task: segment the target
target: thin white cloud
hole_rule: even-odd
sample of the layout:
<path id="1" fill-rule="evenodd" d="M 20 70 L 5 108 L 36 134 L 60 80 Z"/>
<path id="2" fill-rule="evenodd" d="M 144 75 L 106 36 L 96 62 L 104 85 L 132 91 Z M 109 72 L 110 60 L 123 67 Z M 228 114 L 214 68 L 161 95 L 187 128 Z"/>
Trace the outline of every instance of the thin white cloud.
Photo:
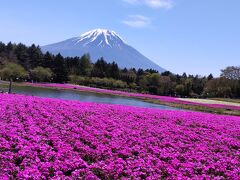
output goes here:
<path id="1" fill-rule="evenodd" d="M 146 5 L 147 5 L 153 8 L 164 8 L 169 9 L 173 7 L 173 2 L 170 0 L 145 0 Z"/>
<path id="2" fill-rule="evenodd" d="M 145 16 L 141 15 L 129 15 L 127 19 L 121 22 L 131 27 L 138 28 L 142 28 L 151 27 L 151 19 Z"/>
<path id="3" fill-rule="evenodd" d="M 124 1 L 131 4 L 140 4 L 148 6 L 152 8 L 163 8 L 168 9 L 172 8 L 174 4 L 172 0 L 122 0 Z"/>

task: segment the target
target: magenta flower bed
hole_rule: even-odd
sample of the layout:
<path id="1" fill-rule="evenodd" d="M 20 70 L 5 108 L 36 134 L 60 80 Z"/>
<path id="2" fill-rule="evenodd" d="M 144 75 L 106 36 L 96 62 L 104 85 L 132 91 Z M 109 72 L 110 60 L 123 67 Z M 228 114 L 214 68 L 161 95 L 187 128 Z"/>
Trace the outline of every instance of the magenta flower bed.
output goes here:
<path id="1" fill-rule="evenodd" d="M 104 93 L 117 95 L 121 95 L 131 97 L 137 97 L 144 98 L 157 99 L 160 101 L 164 102 L 182 104 L 199 106 L 203 106 L 211 108 L 217 108 L 235 110 L 240 110 L 240 107 L 238 106 L 229 105 L 217 104 L 198 103 L 196 102 L 184 101 L 174 97 L 162 96 L 153 95 L 147 94 L 133 93 L 129 93 L 127 92 L 110 90 L 95 88 L 80 86 L 76 85 L 64 84 L 33 84 L 27 83 L 28 85 L 42 87 L 51 87 L 65 89 L 76 89 L 82 91 L 90 91 L 100 93 Z"/>
<path id="2" fill-rule="evenodd" d="M 80 177 L 87 179 L 169 179 L 240 179 L 240 117 L 216 115 L 204 113 L 160 110 L 124 106 L 89 103 L 42 98 L 19 95 L 12 95 L 0 94 L 0 179 L 76 179 Z"/>

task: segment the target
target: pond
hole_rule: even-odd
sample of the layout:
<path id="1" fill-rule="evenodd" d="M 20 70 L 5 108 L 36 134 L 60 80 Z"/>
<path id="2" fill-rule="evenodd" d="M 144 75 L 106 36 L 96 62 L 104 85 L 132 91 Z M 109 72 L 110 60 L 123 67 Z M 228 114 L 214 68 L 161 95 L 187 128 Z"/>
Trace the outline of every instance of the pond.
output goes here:
<path id="1" fill-rule="evenodd" d="M 166 110 L 182 110 L 180 109 L 168 106 L 151 103 L 142 101 L 138 99 L 126 97 L 102 94 L 90 92 L 85 92 L 69 90 L 61 90 L 46 88 L 33 87 L 25 86 L 14 86 L 13 89 L 13 93 L 20 94 L 36 96 L 43 97 L 53 98 L 69 100 L 78 100 L 84 102 L 94 102 L 98 103 L 115 104 L 132 106 L 141 107 L 152 108 L 156 108 Z M 0 90 L 4 88 L 0 86 Z M 4 90 L 6 91 L 6 87 Z"/>

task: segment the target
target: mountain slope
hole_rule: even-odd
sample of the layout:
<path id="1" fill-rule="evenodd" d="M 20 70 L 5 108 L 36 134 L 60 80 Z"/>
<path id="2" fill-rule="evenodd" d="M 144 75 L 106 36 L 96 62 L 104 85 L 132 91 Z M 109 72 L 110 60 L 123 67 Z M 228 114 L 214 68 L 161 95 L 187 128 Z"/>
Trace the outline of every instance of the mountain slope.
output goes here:
<path id="1" fill-rule="evenodd" d="M 89 53 L 91 56 L 91 58 L 94 62 L 102 56 L 107 62 L 111 62 L 115 61 L 121 68 L 125 67 L 130 68 L 154 69 L 160 72 L 166 71 L 164 69 L 153 62 L 147 58 L 135 49 L 127 44 L 120 36 L 113 31 L 102 29 L 97 29 L 90 31 L 83 34 L 80 37 L 76 37 L 60 42 L 40 47 L 44 52 L 48 51 L 54 54 L 60 53 L 64 56 L 68 56 L 72 57 L 77 56 L 81 56 L 86 53 Z"/>

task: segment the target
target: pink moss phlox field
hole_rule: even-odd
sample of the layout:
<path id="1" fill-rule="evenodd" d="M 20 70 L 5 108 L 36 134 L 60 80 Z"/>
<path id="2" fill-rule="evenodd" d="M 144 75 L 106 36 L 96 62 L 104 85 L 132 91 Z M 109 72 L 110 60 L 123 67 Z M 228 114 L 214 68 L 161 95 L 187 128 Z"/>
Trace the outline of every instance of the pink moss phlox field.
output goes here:
<path id="1" fill-rule="evenodd" d="M 89 103 L 33 97 L 29 96 L 0 94 L 0 179 L 76 179 L 80 177 L 87 180 L 102 179 L 220 179 L 240 179 L 240 117 L 234 116 L 226 116 L 195 112 L 171 111 L 131 107 L 126 106 Z"/>
<path id="2" fill-rule="evenodd" d="M 26 83 L 32 86 L 51 87 L 66 89 L 76 89 L 82 91 L 90 91 L 100 93 L 112 94 L 117 95 L 121 95 L 131 97 L 137 97 L 144 98 L 157 99 L 163 102 L 173 103 L 189 105 L 202 106 L 208 107 L 211 108 L 217 108 L 235 110 L 240 110 L 240 107 L 238 106 L 230 105 L 218 104 L 214 104 L 200 103 L 196 102 L 184 101 L 174 97 L 162 96 L 146 94 L 134 93 L 132 93 L 120 91 L 111 90 L 103 89 L 88 87 L 81 86 L 68 84 L 34 84 Z"/>

